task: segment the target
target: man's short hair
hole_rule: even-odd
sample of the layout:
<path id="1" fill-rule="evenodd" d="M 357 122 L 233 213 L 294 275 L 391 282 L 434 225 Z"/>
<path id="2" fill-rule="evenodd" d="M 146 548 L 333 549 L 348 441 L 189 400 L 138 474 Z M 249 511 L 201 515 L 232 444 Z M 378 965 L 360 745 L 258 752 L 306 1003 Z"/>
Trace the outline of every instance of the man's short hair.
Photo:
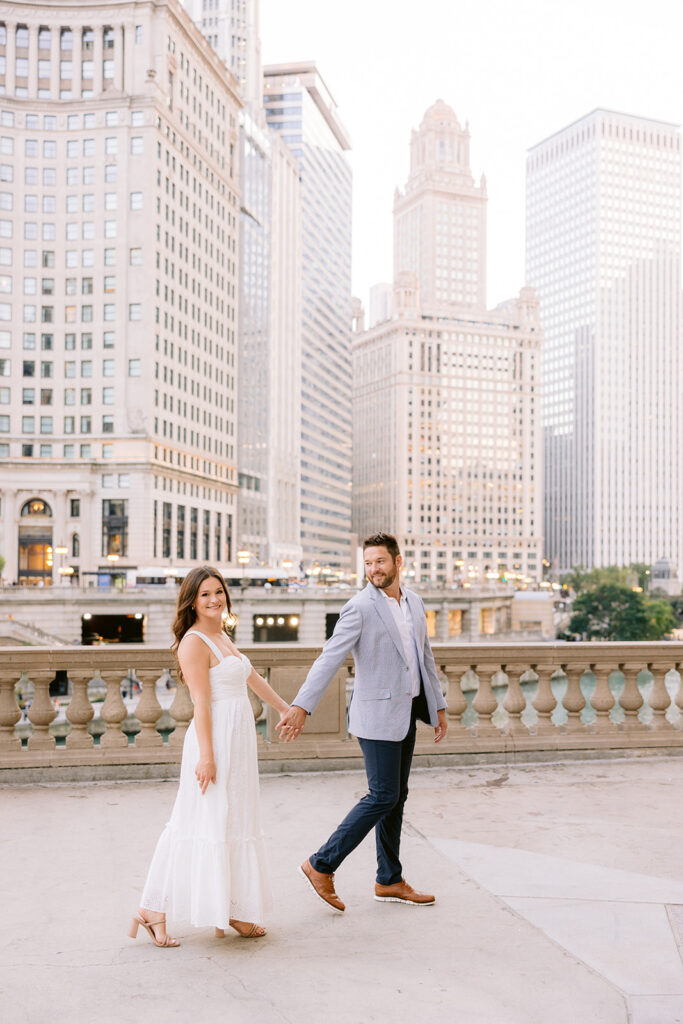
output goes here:
<path id="1" fill-rule="evenodd" d="M 387 533 L 379 532 L 366 538 L 363 542 L 363 551 L 371 547 L 385 547 L 391 556 L 394 562 L 400 553 L 399 545 L 395 537 Z"/>

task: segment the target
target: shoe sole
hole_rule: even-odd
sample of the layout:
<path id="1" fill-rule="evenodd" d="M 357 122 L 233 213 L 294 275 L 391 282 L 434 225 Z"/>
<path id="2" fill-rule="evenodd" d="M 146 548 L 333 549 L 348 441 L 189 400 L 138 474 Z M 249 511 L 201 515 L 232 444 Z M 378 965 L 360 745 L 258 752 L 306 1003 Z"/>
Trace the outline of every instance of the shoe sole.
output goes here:
<path id="1" fill-rule="evenodd" d="M 345 911 L 336 907 L 323 898 L 316 889 L 308 875 L 303 870 L 300 865 L 297 869 L 298 873 L 306 883 L 309 889 L 327 908 L 338 914 L 342 915 Z"/>
<path id="2" fill-rule="evenodd" d="M 426 901 L 421 902 L 399 898 L 400 897 L 383 897 L 375 895 L 374 897 L 375 901 L 382 902 L 393 902 L 416 907 L 432 906 L 435 905 L 436 900 Z"/>

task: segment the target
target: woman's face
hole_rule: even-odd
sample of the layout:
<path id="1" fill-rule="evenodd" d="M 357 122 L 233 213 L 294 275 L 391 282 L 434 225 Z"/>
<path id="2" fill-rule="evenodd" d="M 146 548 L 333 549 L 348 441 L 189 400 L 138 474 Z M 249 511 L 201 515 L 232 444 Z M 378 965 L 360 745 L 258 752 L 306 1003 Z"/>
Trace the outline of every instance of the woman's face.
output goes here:
<path id="1" fill-rule="evenodd" d="M 226 597 L 222 583 L 214 577 L 209 577 L 203 581 L 198 588 L 194 604 L 196 615 L 216 620 L 220 623 L 226 607 Z"/>

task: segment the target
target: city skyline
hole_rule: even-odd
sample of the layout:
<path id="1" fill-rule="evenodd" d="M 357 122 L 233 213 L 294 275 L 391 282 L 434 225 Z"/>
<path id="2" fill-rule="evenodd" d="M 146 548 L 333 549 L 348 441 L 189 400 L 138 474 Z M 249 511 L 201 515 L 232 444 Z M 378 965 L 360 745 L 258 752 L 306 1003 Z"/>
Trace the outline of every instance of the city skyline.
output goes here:
<path id="1" fill-rule="evenodd" d="M 453 107 L 462 122 L 468 121 L 473 134 L 472 169 L 476 177 L 485 172 L 489 188 L 489 306 L 515 295 L 524 279 L 524 193 L 527 149 L 598 106 L 675 123 L 683 122 L 683 69 L 676 50 L 683 28 L 683 13 L 660 0 L 651 3 L 646 21 L 636 3 L 601 2 L 595 6 L 583 0 L 549 18 L 547 6 L 536 0 L 511 5 L 495 0 L 452 10 L 431 0 L 421 6 L 419 20 L 407 5 L 376 0 L 372 6 L 349 0 L 342 18 L 329 30 L 329 10 L 306 0 L 283 6 L 272 0 L 261 0 L 261 31 L 264 62 L 315 59 L 331 83 L 353 143 L 354 199 L 353 290 L 367 308 L 369 287 L 392 278 L 392 198 L 394 188 L 406 179 L 409 162 L 408 132 L 418 126 L 424 110 L 438 97 Z M 405 59 L 418 52 L 420 60 Z"/>

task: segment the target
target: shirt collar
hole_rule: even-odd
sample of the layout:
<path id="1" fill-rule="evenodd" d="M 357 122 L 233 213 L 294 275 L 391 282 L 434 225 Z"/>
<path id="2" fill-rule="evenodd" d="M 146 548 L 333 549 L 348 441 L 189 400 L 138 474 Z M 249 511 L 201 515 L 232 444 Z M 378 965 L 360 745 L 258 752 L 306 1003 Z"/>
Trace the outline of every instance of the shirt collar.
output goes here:
<path id="1" fill-rule="evenodd" d="M 405 590 L 403 586 L 404 585 L 400 585 L 400 596 L 403 601 L 403 599 L 407 600 Z M 384 589 L 377 588 L 384 597 L 384 598 L 388 600 L 393 600 L 389 596 Z"/>

